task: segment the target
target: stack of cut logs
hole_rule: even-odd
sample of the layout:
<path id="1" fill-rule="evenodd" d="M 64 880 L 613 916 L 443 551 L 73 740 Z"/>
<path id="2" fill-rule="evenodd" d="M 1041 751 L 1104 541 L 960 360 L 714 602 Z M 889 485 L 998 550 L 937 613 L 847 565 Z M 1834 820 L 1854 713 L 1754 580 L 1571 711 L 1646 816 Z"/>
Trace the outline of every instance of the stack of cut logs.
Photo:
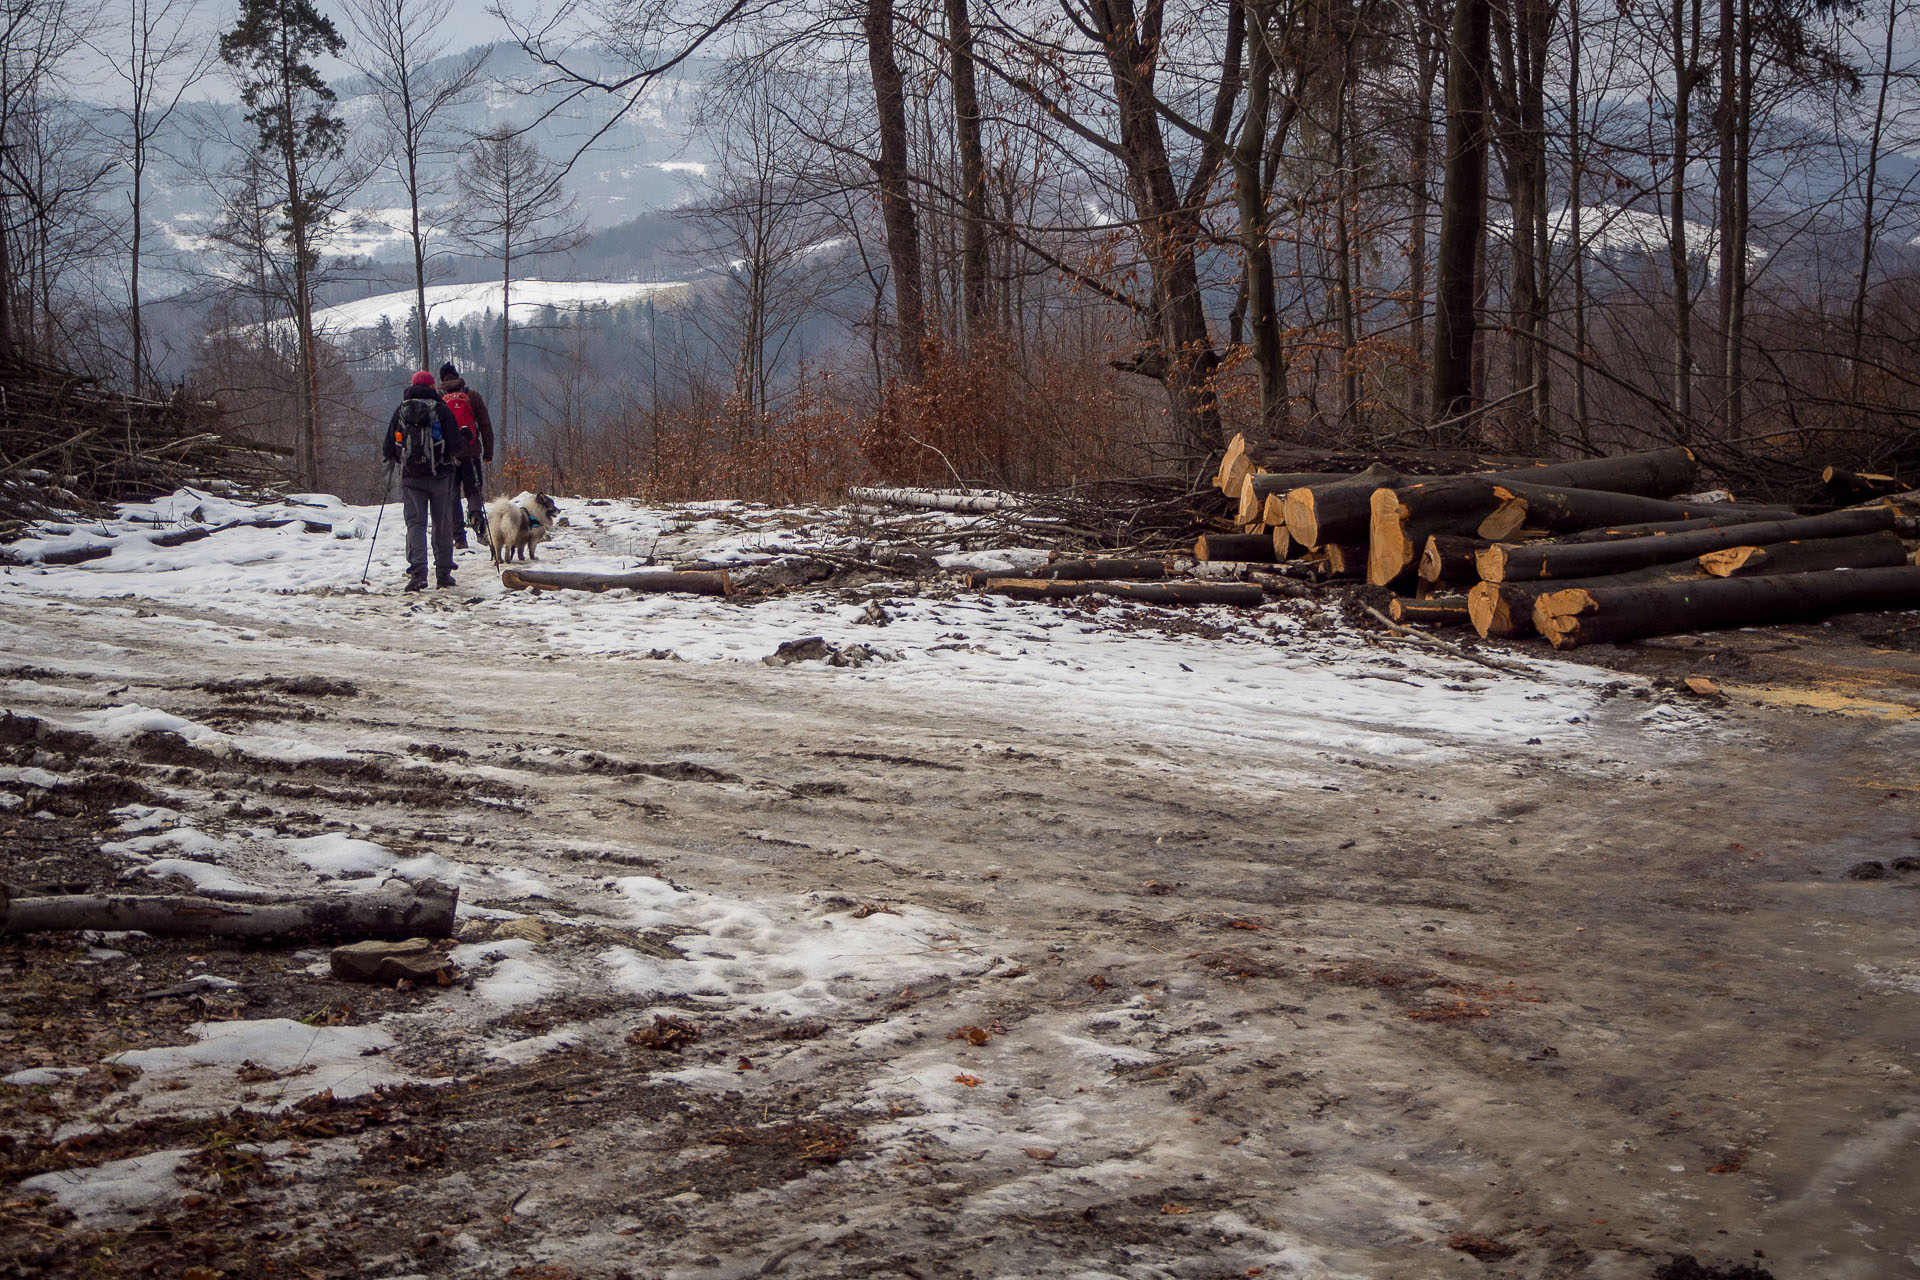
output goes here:
<path id="1" fill-rule="evenodd" d="M 1264 471 L 1236 437 L 1215 480 L 1237 508 L 1238 533 L 1204 535 L 1194 549 L 1198 560 L 1311 561 L 1328 577 L 1358 579 L 1396 590 L 1395 621 L 1472 625 L 1483 638 L 1543 636 L 1557 648 L 1689 631 L 1815 620 L 1843 613 L 1920 608 L 1920 565 L 1899 533 L 1912 530 L 1915 510 L 1897 482 L 1829 470 L 1824 477 L 1829 493 L 1866 502 L 1809 516 L 1788 507 L 1734 503 L 1721 494 L 1674 497 L 1698 487 L 1698 461 L 1683 448 L 1528 467 L 1416 476 L 1378 464 L 1356 473 Z"/>

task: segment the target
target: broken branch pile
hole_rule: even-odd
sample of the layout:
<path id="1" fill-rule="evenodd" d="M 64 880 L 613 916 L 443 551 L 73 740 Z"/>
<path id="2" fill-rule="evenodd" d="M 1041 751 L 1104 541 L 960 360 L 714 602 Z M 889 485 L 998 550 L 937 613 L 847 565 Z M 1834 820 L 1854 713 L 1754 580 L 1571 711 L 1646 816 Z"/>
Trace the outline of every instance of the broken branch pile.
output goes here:
<path id="1" fill-rule="evenodd" d="M 159 400 L 106 390 L 94 379 L 54 366 L 0 357 L 0 517 L 21 522 L 63 513 L 100 511 L 115 501 L 147 499 L 189 485 L 264 492 L 284 479 L 284 449 L 241 438 L 225 430 L 220 406 L 182 393 Z"/>
<path id="2" fill-rule="evenodd" d="M 1860 506 L 1805 516 L 1789 507 L 1731 503 L 1721 495 L 1699 495 L 1699 462 L 1684 447 L 1526 467 L 1474 459 L 1450 474 L 1417 475 L 1402 467 L 1357 458 L 1350 474 L 1264 469 L 1237 437 L 1215 477 L 1237 519 L 1238 533 L 1205 535 L 1195 549 L 1196 559 L 1301 560 L 1323 577 L 1358 579 L 1399 592 L 1392 618 L 1440 625 L 1470 621 L 1483 638 L 1542 635 L 1558 648 L 1683 631 L 1814 620 L 1849 611 L 1920 608 L 1920 567 L 1897 531 L 1914 523 L 1898 482 L 1885 477 L 1827 477 L 1828 487 L 1867 498 Z"/>

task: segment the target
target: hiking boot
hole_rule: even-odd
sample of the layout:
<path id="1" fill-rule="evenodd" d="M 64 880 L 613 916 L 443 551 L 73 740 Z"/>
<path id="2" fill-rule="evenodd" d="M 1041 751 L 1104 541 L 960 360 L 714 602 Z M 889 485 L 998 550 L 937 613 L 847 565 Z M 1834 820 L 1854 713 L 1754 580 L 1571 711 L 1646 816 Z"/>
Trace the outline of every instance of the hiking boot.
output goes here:
<path id="1" fill-rule="evenodd" d="M 427 585 L 425 575 L 408 576 L 402 589 L 405 592 L 416 592 L 425 590 Z"/>
<path id="2" fill-rule="evenodd" d="M 455 540 L 453 544 L 454 548 L 458 550 L 470 550 L 468 541 L 463 531 Z"/>
<path id="3" fill-rule="evenodd" d="M 436 586 L 440 588 L 450 588 L 455 586 L 455 580 L 451 572 L 443 572 L 438 573 L 436 580 Z"/>

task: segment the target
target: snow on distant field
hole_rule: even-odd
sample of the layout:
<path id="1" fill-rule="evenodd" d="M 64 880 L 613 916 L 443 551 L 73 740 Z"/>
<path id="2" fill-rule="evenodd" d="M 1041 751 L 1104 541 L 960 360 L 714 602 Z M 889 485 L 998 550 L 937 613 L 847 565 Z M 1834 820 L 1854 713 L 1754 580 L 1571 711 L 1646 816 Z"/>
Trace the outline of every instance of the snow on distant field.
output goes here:
<path id="1" fill-rule="evenodd" d="M 1668 220 L 1662 214 L 1613 206 L 1582 206 L 1579 233 L 1582 244 L 1591 254 L 1663 257 L 1669 252 Z M 1718 246 L 1717 228 L 1687 219 L 1683 222 L 1690 256 L 1704 260 L 1709 274 L 1716 269 Z M 1562 247 L 1572 242 L 1574 231 L 1571 206 L 1559 206 L 1548 213 L 1550 239 Z M 1512 240 L 1511 219 L 1489 218 L 1489 234 L 1503 240 Z M 1749 263 L 1757 264 L 1769 257 L 1766 249 L 1748 246 Z"/>
<path id="2" fill-rule="evenodd" d="M 515 324 L 533 323 L 547 306 L 564 311 L 581 311 L 674 297 L 689 287 L 683 282 L 572 282 L 529 279 L 512 282 L 512 319 Z M 405 326 L 417 301 L 415 291 L 405 290 L 329 307 L 315 313 L 314 324 L 321 331 L 346 332 L 374 328 L 384 318 L 398 329 Z M 499 281 L 479 283 L 429 286 L 425 292 L 430 324 L 441 321 L 457 325 L 502 310 L 502 287 Z"/>

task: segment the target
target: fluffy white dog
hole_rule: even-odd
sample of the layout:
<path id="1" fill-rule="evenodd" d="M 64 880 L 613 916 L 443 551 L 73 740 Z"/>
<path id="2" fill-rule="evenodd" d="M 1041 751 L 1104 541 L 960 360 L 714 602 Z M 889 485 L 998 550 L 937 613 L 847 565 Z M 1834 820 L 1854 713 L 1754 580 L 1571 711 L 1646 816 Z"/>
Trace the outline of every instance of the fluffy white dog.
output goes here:
<path id="1" fill-rule="evenodd" d="M 548 536 L 558 516 L 558 505 L 548 495 L 523 492 L 510 499 L 496 499 L 486 503 L 488 537 L 493 563 L 497 566 L 517 555 L 523 559 L 537 559 L 536 545 Z"/>

